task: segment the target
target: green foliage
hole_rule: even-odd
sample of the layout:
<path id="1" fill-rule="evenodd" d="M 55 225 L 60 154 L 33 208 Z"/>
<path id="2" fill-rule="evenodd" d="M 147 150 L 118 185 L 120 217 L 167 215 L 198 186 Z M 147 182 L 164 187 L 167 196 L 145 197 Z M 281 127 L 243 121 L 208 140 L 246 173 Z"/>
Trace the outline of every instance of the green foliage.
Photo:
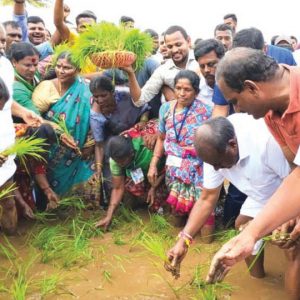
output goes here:
<path id="1" fill-rule="evenodd" d="M 112 23 L 106 22 L 102 22 L 86 28 L 86 31 L 79 35 L 79 37 L 71 48 L 74 63 L 82 68 L 85 66 L 87 60 L 91 54 L 107 51 L 131 51 L 137 55 L 135 66 L 135 69 L 140 69 L 142 66 L 146 57 L 151 54 L 153 45 L 151 37 L 147 34 L 141 32 L 137 29 L 128 30 L 122 26 L 117 26 Z"/>
<path id="2" fill-rule="evenodd" d="M 12 184 L 6 188 L 1 190 L 0 193 L 0 200 L 7 197 L 8 196 L 16 189 L 15 183 Z M 1 217 L 1 213 L 0 215 Z"/>
<path id="3" fill-rule="evenodd" d="M 27 2 L 31 5 L 35 7 L 41 8 L 43 7 L 47 7 L 51 1 L 49 0 L 27 0 Z M 12 0 L 2 0 L 1 2 L 0 0 L 0 4 L 5 5 L 3 6 L 8 5 L 14 5 L 14 1 Z"/>

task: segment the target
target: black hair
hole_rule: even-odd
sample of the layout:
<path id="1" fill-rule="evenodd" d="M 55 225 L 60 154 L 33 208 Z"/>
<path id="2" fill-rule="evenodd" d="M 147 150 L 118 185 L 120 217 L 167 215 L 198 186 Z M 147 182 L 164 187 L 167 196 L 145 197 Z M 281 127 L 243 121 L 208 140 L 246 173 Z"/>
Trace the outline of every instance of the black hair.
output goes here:
<path id="1" fill-rule="evenodd" d="M 215 39 L 207 39 L 205 40 L 199 41 L 195 46 L 194 51 L 194 55 L 196 60 L 198 61 L 198 59 L 202 57 L 208 53 L 214 50 L 218 58 L 222 58 L 223 57 L 225 53 L 225 49 L 222 43 L 219 41 Z"/>
<path id="2" fill-rule="evenodd" d="M 212 148 L 216 150 L 219 154 L 223 154 L 225 153 L 228 146 L 228 142 L 236 137 L 234 128 L 232 124 L 227 118 L 223 117 L 215 117 L 204 122 L 201 126 L 209 126 L 210 129 L 205 138 L 207 144 Z M 198 144 L 198 143 L 196 141 L 195 146 L 196 149 Z"/>
<path id="3" fill-rule="evenodd" d="M 227 24 L 221 23 L 222 24 L 218 24 L 215 28 L 214 31 L 214 36 L 216 35 L 216 31 L 225 31 L 229 30 L 232 34 L 233 36 L 233 31 L 232 27 Z"/>
<path id="4" fill-rule="evenodd" d="M 224 20 L 230 18 L 231 18 L 236 22 L 237 22 L 237 18 L 236 14 L 232 13 L 228 13 L 230 14 L 226 14 L 223 18 Z"/>
<path id="5" fill-rule="evenodd" d="M 189 36 L 184 28 L 180 26 L 176 25 L 172 26 L 170 26 L 164 33 L 164 38 L 167 35 L 169 35 L 179 31 L 183 36 L 185 40 L 188 40 L 189 38 Z"/>
<path id="6" fill-rule="evenodd" d="M 10 48 L 8 52 L 8 57 L 11 61 L 14 60 L 18 62 L 19 61 L 28 56 L 31 56 L 36 55 L 39 57 L 40 55 L 37 49 L 31 44 L 27 42 L 20 42 L 18 43 L 13 43 Z"/>
<path id="7" fill-rule="evenodd" d="M 259 50 L 248 48 L 243 48 L 239 47 L 233 49 L 227 53 L 224 57 L 218 64 L 216 72 L 216 77 L 217 81 L 222 78 L 228 87 L 239 93 L 244 90 L 244 84 L 245 80 L 251 80 L 257 82 L 264 82 L 269 80 L 273 78 L 275 74 L 279 67 L 278 63 L 274 59 L 267 55 L 261 50 Z"/>
<path id="8" fill-rule="evenodd" d="M 135 22 L 133 18 L 128 16 L 121 16 L 120 21 L 120 23 Z"/>
<path id="9" fill-rule="evenodd" d="M 5 83 L 1 77 L 0 78 L 0 101 L 5 103 L 6 102 L 8 101 L 10 96 L 9 93 L 8 89 Z"/>
<path id="10" fill-rule="evenodd" d="M 93 77 L 89 85 L 91 93 L 93 93 L 99 90 L 104 90 L 110 92 L 114 92 L 115 89 L 113 84 L 111 80 L 107 77 L 102 75 L 94 77 Z"/>
<path id="11" fill-rule="evenodd" d="M 109 139 L 107 147 L 108 151 L 108 155 L 114 160 L 122 160 L 131 156 L 134 151 L 131 138 L 130 137 L 120 136 L 114 136 Z"/>
<path id="12" fill-rule="evenodd" d="M 76 16 L 75 22 L 76 20 L 76 25 L 80 24 L 79 23 L 79 20 L 82 18 L 91 18 L 95 20 L 95 22 L 97 22 L 97 18 L 95 14 L 91 11 L 90 10 L 86 10 Z"/>
<path id="13" fill-rule="evenodd" d="M 264 39 L 262 32 L 258 29 L 253 27 L 241 30 L 236 33 L 233 39 L 233 43 L 232 48 L 241 47 L 246 47 L 254 49 L 261 50 L 263 49 L 265 44 Z"/>
<path id="14" fill-rule="evenodd" d="M 185 78 L 183 79 L 187 79 L 190 81 L 191 85 L 197 94 L 198 94 L 200 90 L 199 87 L 200 81 L 200 77 L 194 71 L 188 70 L 182 70 L 175 76 L 174 81 L 175 85 L 179 80 Z"/>
<path id="15" fill-rule="evenodd" d="M 41 23 L 45 26 L 44 20 L 40 17 L 38 16 L 31 16 L 27 18 L 27 24 L 30 23 L 35 23 L 33 24 Z"/>
<path id="16" fill-rule="evenodd" d="M 295 36 L 291 35 L 290 38 L 291 39 L 295 40 L 297 44 L 298 42 L 298 40 Z"/>
<path id="17" fill-rule="evenodd" d="M 275 35 L 273 36 L 272 37 L 270 43 L 271 41 L 271 45 L 275 45 L 275 41 L 279 35 Z"/>
<path id="18" fill-rule="evenodd" d="M 2 23 L 5 29 L 9 26 L 14 29 L 21 29 L 20 25 L 15 21 L 11 20 L 9 21 L 7 21 Z"/>
<path id="19" fill-rule="evenodd" d="M 152 29 L 147 29 L 143 32 L 148 34 L 152 37 L 150 38 L 159 38 L 159 36 L 157 32 Z"/>

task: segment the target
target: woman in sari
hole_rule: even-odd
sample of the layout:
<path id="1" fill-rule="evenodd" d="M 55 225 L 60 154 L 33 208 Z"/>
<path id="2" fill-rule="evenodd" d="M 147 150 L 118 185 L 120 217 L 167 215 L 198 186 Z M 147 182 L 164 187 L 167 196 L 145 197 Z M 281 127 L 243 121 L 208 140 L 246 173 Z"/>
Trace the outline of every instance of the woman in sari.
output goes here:
<path id="1" fill-rule="evenodd" d="M 169 192 L 167 202 L 171 207 L 174 214 L 178 216 L 184 216 L 188 215 L 195 202 L 199 197 L 201 192 L 203 175 L 202 162 L 198 159 L 193 146 L 194 136 L 194 131 L 201 123 L 209 118 L 211 114 L 211 108 L 196 98 L 199 92 L 199 86 L 200 80 L 198 75 L 192 71 L 186 70 L 182 70 L 175 76 L 175 92 L 176 100 L 171 101 L 163 104 L 160 109 L 159 124 L 160 135 L 156 144 L 148 175 L 149 182 L 154 183 L 158 174 L 157 169 L 157 163 L 164 153 L 164 151 L 167 157 L 166 166 L 166 182 Z M 208 221 L 212 224 L 212 219 Z"/>
<path id="2" fill-rule="evenodd" d="M 113 187 L 109 204 L 106 216 L 99 221 L 96 225 L 96 227 L 102 227 L 107 230 L 112 220 L 114 214 L 123 198 L 125 191 L 128 192 L 136 198 L 135 200 L 141 202 L 148 203 L 151 211 L 156 212 L 162 207 L 167 196 L 165 192 L 166 190 L 163 180 L 164 176 L 163 171 L 155 181 L 152 186 L 149 183 L 146 176 L 148 171 L 153 152 L 145 147 L 142 137 L 131 138 L 130 136 L 114 136 L 109 140 L 107 148 L 110 159 L 110 168 L 112 176 L 112 181 Z M 163 162 L 161 159 L 158 169 L 162 172 L 163 166 Z"/>
<path id="3" fill-rule="evenodd" d="M 9 53 L 9 57 L 11 61 L 14 68 L 15 74 L 15 80 L 13 84 L 13 99 L 21 105 L 29 110 L 33 111 L 39 115 L 40 114 L 38 110 L 32 101 L 32 94 L 35 88 L 40 80 L 40 76 L 37 70 L 38 66 L 39 58 L 39 52 L 29 43 L 23 42 L 12 44 Z"/>
<path id="4" fill-rule="evenodd" d="M 77 147 L 73 149 L 57 144 L 52 145 L 50 152 L 49 166 L 47 176 L 51 186 L 58 195 L 73 194 L 81 196 L 89 200 L 98 200 L 99 194 L 99 186 L 87 184 L 89 180 L 94 173 L 94 164 L 92 160 L 85 160 L 81 152 L 85 147 L 88 139 L 90 116 L 90 103 L 91 95 L 88 84 L 85 80 L 78 76 L 79 70 L 68 52 L 63 52 L 58 57 L 55 64 L 55 71 L 57 78 L 43 81 L 36 89 L 33 96 L 33 100 L 36 105 L 44 115 L 45 119 L 57 123 L 61 129 L 68 135 L 72 136 L 76 143 Z"/>

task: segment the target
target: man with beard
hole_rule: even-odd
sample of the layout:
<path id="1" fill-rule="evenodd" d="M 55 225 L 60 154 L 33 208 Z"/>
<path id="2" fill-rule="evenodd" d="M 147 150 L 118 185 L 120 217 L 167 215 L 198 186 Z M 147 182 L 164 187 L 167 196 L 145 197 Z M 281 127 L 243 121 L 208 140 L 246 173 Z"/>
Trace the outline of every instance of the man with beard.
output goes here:
<path id="1" fill-rule="evenodd" d="M 60 43 L 68 38 L 69 33 L 67 27 L 64 23 L 64 15 L 63 0 L 56 0 L 54 7 L 54 23 L 56 27 L 56 30 L 49 41 L 46 41 L 46 30 L 44 21 L 38 16 L 33 16 L 27 17 L 27 13 L 25 9 L 25 0 L 15 0 L 13 11 L 13 17 L 14 21 L 18 23 L 22 30 L 22 41 L 29 42 L 36 47 L 40 54 L 40 60 L 42 60 L 53 53 L 53 47 Z"/>
<path id="2" fill-rule="evenodd" d="M 191 46 L 191 40 L 185 29 L 179 26 L 170 26 L 165 32 L 164 39 L 170 58 L 163 64 L 158 67 L 141 90 L 132 67 L 122 69 L 127 72 L 129 83 L 131 96 L 136 106 L 141 106 L 148 102 L 162 90 L 163 86 L 169 87 L 168 91 L 168 95 L 165 94 L 166 99 L 169 100 L 174 99 L 174 95 L 173 91 L 174 87 L 174 78 L 180 70 L 186 69 L 194 71 L 199 74 L 199 67 L 197 61 L 195 60 L 193 52 L 190 50 Z"/>

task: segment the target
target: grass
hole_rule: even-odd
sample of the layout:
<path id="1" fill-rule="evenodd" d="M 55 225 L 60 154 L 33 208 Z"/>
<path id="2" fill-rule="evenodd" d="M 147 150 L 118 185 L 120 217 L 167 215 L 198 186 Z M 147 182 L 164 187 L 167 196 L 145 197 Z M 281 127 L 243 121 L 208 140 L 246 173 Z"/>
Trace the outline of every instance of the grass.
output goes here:
<path id="1" fill-rule="evenodd" d="M 146 227 L 145 230 L 153 233 L 160 234 L 161 236 L 170 237 L 171 235 L 172 226 L 171 225 L 164 217 L 158 214 L 150 214 L 150 218 L 149 223 Z"/>
<path id="2" fill-rule="evenodd" d="M 1 190 L 0 193 L 0 200 L 5 198 L 8 197 L 13 197 L 13 195 L 10 195 L 13 191 L 17 189 L 17 186 L 16 188 L 15 183 L 12 183 L 11 185 L 6 188 Z"/>
<path id="3" fill-rule="evenodd" d="M 103 273 L 102 273 L 104 280 L 110 283 L 112 283 L 112 276 L 111 272 L 107 271 L 108 270 L 103 270 Z"/>
<path id="4" fill-rule="evenodd" d="M 17 250 L 16 249 L 9 241 L 6 236 L 3 236 L 4 242 L 0 243 L 0 255 L 4 257 L 10 261 L 11 263 L 12 264 L 18 256 Z"/>

